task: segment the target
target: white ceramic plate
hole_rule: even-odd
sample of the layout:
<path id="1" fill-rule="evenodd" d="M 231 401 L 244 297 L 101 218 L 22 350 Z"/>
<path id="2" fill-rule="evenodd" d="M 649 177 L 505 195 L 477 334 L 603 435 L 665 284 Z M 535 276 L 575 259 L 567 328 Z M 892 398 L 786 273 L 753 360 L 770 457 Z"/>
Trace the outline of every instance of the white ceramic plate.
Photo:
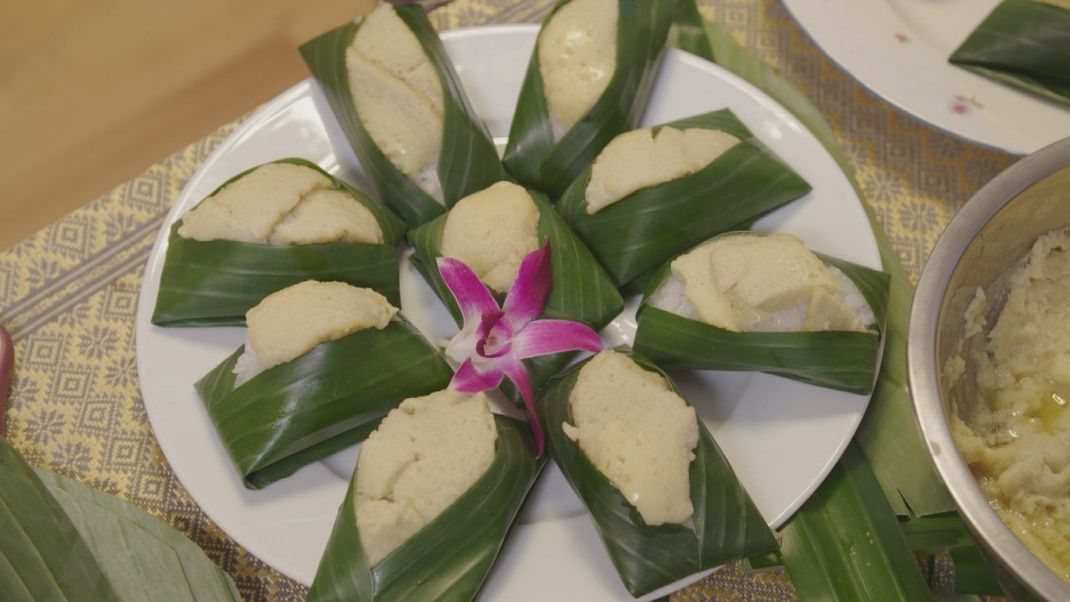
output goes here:
<path id="1" fill-rule="evenodd" d="M 180 480 L 209 517 L 244 547 L 280 571 L 306 584 L 311 582 L 356 459 L 355 448 L 313 465 L 259 492 L 244 489 L 191 385 L 243 342 L 242 328 L 161 328 L 150 325 L 171 223 L 232 174 L 278 157 L 302 156 L 363 185 L 355 157 L 345 145 L 337 157 L 329 140 L 342 138 L 329 111 L 321 115 L 322 99 L 309 82 L 301 83 L 266 105 L 228 138 L 188 183 L 160 232 L 145 272 L 137 323 L 138 364 L 145 404 L 160 445 Z M 820 484 L 854 434 L 869 397 L 831 391 L 760 373 L 683 374 L 678 379 L 770 524 L 778 527 Z M 652 124 L 729 106 L 771 148 L 813 185 L 813 193 L 758 222 L 757 230 L 794 232 L 817 250 L 879 268 L 879 256 L 869 225 L 850 183 L 816 139 L 784 109 L 739 78 L 688 53 L 668 51 L 644 121 Z M 525 600 L 548 599 L 616 600 L 628 598 L 582 505 L 554 465 L 544 472 L 483 591 L 489 599 Z M 536 26 L 497 26 L 446 33 L 442 36 L 475 107 L 499 141 L 506 135 L 537 30 Z M 402 311 L 433 341 L 456 332 L 446 311 L 406 261 L 401 270 Z M 608 343 L 629 342 L 634 328 L 634 306 L 603 332 Z"/>
<path id="2" fill-rule="evenodd" d="M 1015 154 L 1027 154 L 1070 135 L 1070 110 L 959 68 L 947 62 L 950 56 L 1001 0 L 784 0 L 785 5 L 821 49 L 863 85 L 902 110 L 936 127 L 971 141 Z"/>

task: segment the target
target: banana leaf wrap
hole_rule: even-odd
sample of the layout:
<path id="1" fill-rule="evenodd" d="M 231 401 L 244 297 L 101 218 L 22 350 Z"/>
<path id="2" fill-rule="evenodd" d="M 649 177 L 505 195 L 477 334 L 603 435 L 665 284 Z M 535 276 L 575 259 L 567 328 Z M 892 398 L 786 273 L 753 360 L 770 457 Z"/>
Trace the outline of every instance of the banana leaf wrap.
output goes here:
<path id="1" fill-rule="evenodd" d="M 417 4 L 394 6 L 397 14 L 415 35 L 439 77 L 443 94 L 443 132 L 437 169 L 442 188 L 445 206 L 437 201 L 399 170 L 386 156 L 370 136 L 356 110 L 349 83 L 345 54 L 360 27 L 360 22 L 350 23 L 326 33 L 302 45 L 300 51 L 312 75 L 320 86 L 345 136 L 375 188 L 380 199 L 413 228 L 443 213 L 459 199 L 503 179 L 505 174 L 492 138 L 466 96 L 459 77 L 437 33 L 424 12 Z"/>
<path id="2" fill-rule="evenodd" d="M 523 82 L 503 161 L 507 170 L 522 183 L 543 191 L 556 199 L 581 171 L 590 164 L 601 150 L 613 137 L 636 126 L 650 95 L 658 66 L 678 0 L 619 0 L 619 9 L 615 71 L 606 88 L 585 115 L 559 139 L 555 140 L 540 69 L 537 42 Z M 569 1 L 560 0 L 544 22 L 544 26 Z"/>
<path id="3" fill-rule="evenodd" d="M 1065 2 L 1058 6 L 1043 1 L 1027 0 L 1003 0 L 951 55 L 950 62 L 983 76 L 1066 106 L 1070 106 L 1070 3 Z"/>
<path id="4" fill-rule="evenodd" d="M 315 169 L 330 179 L 335 189 L 347 192 L 374 215 L 384 235 L 384 244 L 341 242 L 293 245 L 258 244 L 224 240 L 199 241 L 178 236 L 181 219 L 172 226 L 152 322 L 161 326 L 211 326 L 244 325 L 246 312 L 271 293 L 306 280 L 337 281 L 377 290 L 395 305 L 400 305 L 396 243 L 403 237 L 405 230 L 401 221 L 390 211 L 347 183 L 326 173 L 317 165 L 303 159 L 287 158 L 271 163 L 290 163 Z M 254 168 L 235 176 L 213 191 L 212 196 L 225 186 L 250 173 Z"/>
<path id="5" fill-rule="evenodd" d="M 856 285 L 872 310 L 876 319 L 876 332 L 826 331 L 772 332 L 735 332 L 681 316 L 651 305 L 649 299 L 670 275 L 670 263 L 666 264 L 653 279 L 637 313 L 638 326 L 634 345 L 636 350 L 668 369 L 688 369 L 742 371 L 761 371 L 824 387 L 863 394 L 869 393 L 873 388 L 878 370 L 887 312 L 890 278 L 886 273 L 819 254 L 819 258 L 828 265 L 836 267 Z"/>
<path id="6" fill-rule="evenodd" d="M 368 566 L 356 520 L 354 501 L 355 471 L 309 593 L 308 602 L 340 602 L 410 600 L 469 600 L 475 597 L 499 553 L 505 538 L 529 491 L 545 464 L 545 457 L 536 460 L 526 424 L 496 414 L 498 439 L 494 459 L 486 473 L 450 506 L 375 566 Z"/>
<path id="7" fill-rule="evenodd" d="M 777 550 L 777 540 L 703 423 L 699 420 L 699 440 L 690 469 L 691 499 L 695 510 L 691 523 L 648 526 L 634 507 L 602 472 L 597 469 L 577 443 L 565 435 L 561 425 L 566 422 L 574 425 L 569 398 L 585 359 L 552 379 L 539 399 L 538 404 L 550 454 L 590 513 L 613 564 L 628 591 L 637 597 L 700 571 L 728 562 Z M 638 354 L 621 349 L 643 368 L 661 375 L 679 393 L 671 379 L 647 359 Z"/>
<path id="8" fill-rule="evenodd" d="M 571 184 L 556 206 L 566 221 L 583 239 L 617 286 L 622 287 L 651 274 L 666 260 L 716 234 L 745 227 L 764 215 L 808 193 L 811 186 L 769 151 L 730 110 L 724 109 L 663 124 L 677 129 L 698 128 L 725 131 L 741 141 L 695 173 L 655 186 L 641 189 L 591 215 L 586 210 L 586 191 L 593 169 L 589 167 Z M 641 292 L 642 288 L 630 286 L 628 292 Z"/>
<path id="9" fill-rule="evenodd" d="M 380 420 L 403 400 L 442 389 L 449 383 L 453 373 L 439 352 L 408 322 L 396 318 L 383 329 L 366 329 L 320 345 L 296 359 L 265 370 L 236 388 L 234 368 L 245 347 L 241 347 L 194 385 L 226 449 L 247 487 L 256 490 L 294 473 L 297 469 L 363 440 L 377 426 Z"/>
<path id="10" fill-rule="evenodd" d="M 528 190 L 539 212 L 538 237 L 540 241 L 549 240 L 551 248 L 551 269 L 553 284 L 541 317 L 566 319 L 582 322 L 596 330 L 601 330 L 623 310 L 623 299 L 602 268 L 583 243 L 568 227 L 542 194 Z M 463 324 L 463 318 L 450 291 L 438 273 L 436 259 L 441 256 L 441 241 L 447 216 L 442 217 L 409 232 L 408 239 L 414 250 L 411 261 L 452 315 L 459 327 Z M 533 391 L 537 391 L 542 384 L 567 364 L 573 353 L 562 353 L 523 360 L 528 369 Z M 507 380 L 501 388 L 519 407 L 523 399 Z M 504 296 L 498 295 L 498 300 L 501 304 Z"/>

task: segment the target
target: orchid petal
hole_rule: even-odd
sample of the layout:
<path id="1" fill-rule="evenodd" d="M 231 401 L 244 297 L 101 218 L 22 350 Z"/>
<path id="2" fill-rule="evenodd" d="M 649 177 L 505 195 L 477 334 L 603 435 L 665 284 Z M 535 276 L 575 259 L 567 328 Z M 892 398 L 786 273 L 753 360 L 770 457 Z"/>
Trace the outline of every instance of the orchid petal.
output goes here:
<path id="1" fill-rule="evenodd" d="M 514 332 L 519 331 L 526 324 L 541 314 L 553 284 L 551 270 L 551 252 L 549 240 L 543 247 L 526 255 L 522 261 L 516 278 L 504 302 L 505 320 Z"/>
<path id="2" fill-rule="evenodd" d="M 533 393 L 526 366 L 516 357 L 509 355 L 496 360 L 496 364 L 505 374 L 521 394 L 526 406 L 536 450 L 536 457 L 542 457 L 545 445 L 545 438 L 535 406 Z"/>
<path id="3" fill-rule="evenodd" d="M 491 389 L 497 388 L 502 382 L 504 375 L 502 371 L 493 367 L 485 371 L 480 371 L 469 358 L 460 367 L 454 375 L 449 385 L 449 389 L 456 391 L 468 393 L 476 393 Z"/>
<path id="4" fill-rule="evenodd" d="M 582 323 L 565 320 L 546 319 L 531 322 L 513 337 L 511 345 L 513 356 L 523 359 L 569 351 L 584 351 L 599 352 L 602 348 L 599 336 L 594 330 Z"/>
<path id="5" fill-rule="evenodd" d="M 459 308 L 466 323 L 472 319 L 491 311 L 499 311 L 500 309 L 497 302 L 477 275 L 464 263 L 454 258 L 440 257 L 437 261 L 438 270 L 441 277 L 453 296 Z"/>

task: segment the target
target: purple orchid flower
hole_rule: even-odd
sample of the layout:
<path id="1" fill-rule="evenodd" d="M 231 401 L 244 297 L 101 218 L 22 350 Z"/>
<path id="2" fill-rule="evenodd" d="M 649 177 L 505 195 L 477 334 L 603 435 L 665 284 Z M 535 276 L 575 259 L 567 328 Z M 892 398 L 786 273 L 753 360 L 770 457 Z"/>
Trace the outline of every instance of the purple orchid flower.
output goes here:
<path id="1" fill-rule="evenodd" d="M 552 285 L 549 241 L 544 247 L 526 255 L 502 308 L 476 274 L 464 263 L 452 258 L 438 258 L 437 263 L 440 275 L 452 294 L 463 316 L 463 327 L 447 346 L 446 355 L 461 364 L 450 383 L 451 390 L 473 393 L 498 387 L 504 378 L 508 378 L 519 391 L 527 407 L 538 457 L 543 453 L 545 440 L 536 411 L 531 383 L 523 359 L 570 351 L 601 351 L 601 343 L 598 335 L 593 329 L 579 322 L 555 319 L 535 320 L 542 312 Z"/>

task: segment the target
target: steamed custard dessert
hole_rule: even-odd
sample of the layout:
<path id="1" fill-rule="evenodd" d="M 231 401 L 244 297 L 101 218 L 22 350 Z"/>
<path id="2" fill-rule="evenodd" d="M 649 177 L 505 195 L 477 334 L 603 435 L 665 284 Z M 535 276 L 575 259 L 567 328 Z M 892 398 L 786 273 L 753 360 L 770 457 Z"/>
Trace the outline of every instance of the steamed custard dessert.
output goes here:
<path id="1" fill-rule="evenodd" d="M 538 45 L 538 58 L 545 96 L 551 118 L 555 141 L 559 140 L 588 112 L 605 90 L 613 75 L 616 65 L 617 28 L 619 8 L 618 0 L 572 0 L 555 13 L 543 28 Z"/>
<path id="2" fill-rule="evenodd" d="M 797 238 L 787 234 L 757 235 L 749 232 L 716 237 L 671 261 L 669 275 L 650 299 L 651 305 L 684 317 L 735 332 L 847 331 L 866 332 L 876 321 L 872 309 L 857 286 L 841 271 L 826 264 Z"/>
<path id="3" fill-rule="evenodd" d="M 437 169 L 444 127 L 444 100 L 442 84 L 436 71 L 416 36 L 390 4 L 383 2 L 365 17 L 345 55 L 350 90 L 357 113 L 371 139 L 393 165 L 437 202 L 443 203 L 443 192 Z"/>
<path id="4" fill-rule="evenodd" d="M 595 355 L 581 370 L 569 398 L 569 403 L 574 424 L 564 423 L 560 426 L 567 437 L 575 441 L 591 462 L 637 510 L 647 525 L 687 522 L 693 515 L 690 481 L 690 467 L 699 438 L 699 431 L 695 412 L 661 375 L 643 368 L 625 354 L 610 350 Z"/>
<path id="5" fill-rule="evenodd" d="M 1064 580 L 1070 581 L 1070 410 L 1066 409 L 1070 394 L 1070 228 L 1043 234 L 1035 243 L 1026 259 L 1010 274 L 1007 300 L 986 337 L 986 310 L 991 300 L 979 289 L 966 314 L 966 357 L 951 357 L 944 374 L 953 379 L 962 376 L 967 360 L 976 368 L 977 401 L 965 417 L 952 416 L 952 431 L 960 450 L 990 502 L 1005 523 L 1033 553 Z"/>

